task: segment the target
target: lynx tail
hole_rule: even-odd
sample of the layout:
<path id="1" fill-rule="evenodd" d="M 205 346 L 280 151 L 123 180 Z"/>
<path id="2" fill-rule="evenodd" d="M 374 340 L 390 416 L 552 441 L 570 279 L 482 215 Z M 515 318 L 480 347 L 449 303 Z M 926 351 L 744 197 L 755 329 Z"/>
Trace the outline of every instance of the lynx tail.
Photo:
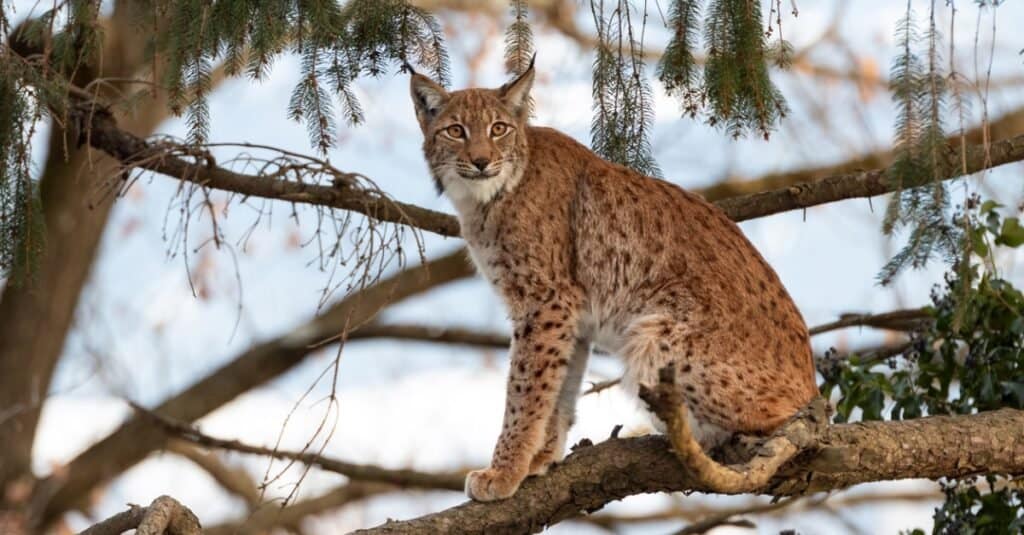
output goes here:
<path id="1" fill-rule="evenodd" d="M 764 488 L 781 467 L 802 450 L 813 445 L 827 419 L 826 404 L 823 398 L 817 397 L 778 429 L 747 463 L 740 465 L 722 465 L 710 458 L 693 436 L 688 415 L 688 411 L 681 392 L 675 381 L 675 365 L 669 365 L 659 371 L 659 383 L 652 388 L 641 385 L 640 396 L 654 413 L 664 422 L 674 451 L 681 462 L 704 490 L 727 494 L 749 493 Z"/>

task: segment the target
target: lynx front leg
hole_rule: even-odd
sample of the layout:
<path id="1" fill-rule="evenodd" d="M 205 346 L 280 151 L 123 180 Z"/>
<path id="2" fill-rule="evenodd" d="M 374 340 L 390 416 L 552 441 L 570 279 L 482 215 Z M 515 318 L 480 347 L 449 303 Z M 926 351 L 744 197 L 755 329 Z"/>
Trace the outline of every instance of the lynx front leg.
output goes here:
<path id="1" fill-rule="evenodd" d="M 560 460 L 564 454 L 566 437 L 569 430 L 575 421 L 576 405 L 590 352 L 590 345 L 589 341 L 577 339 L 565 378 L 562 385 L 554 413 L 548 423 L 543 447 L 534 457 L 528 471 L 529 475 L 536 475 L 545 473 L 551 464 Z"/>
<path id="2" fill-rule="evenodd" d="M 573 351 L 577 327 L 575 306 L 557 301 L 548 303 L 528 314 L 517 324 L 511 350 L 511 362 L 503 426 L 489 468 L 472 472 L 467 476 L 466 491 L 470 498 L 480 501 L 490 501 L 510 497 L 529 473 L 531 462 L 544 446 L 548 424 L 554 417 Z"/>

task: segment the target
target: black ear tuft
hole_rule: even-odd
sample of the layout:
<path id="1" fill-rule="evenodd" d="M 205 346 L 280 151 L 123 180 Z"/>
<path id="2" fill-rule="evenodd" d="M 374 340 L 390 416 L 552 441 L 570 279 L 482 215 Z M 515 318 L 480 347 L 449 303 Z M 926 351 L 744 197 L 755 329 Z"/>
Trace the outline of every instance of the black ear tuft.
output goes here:
<path id="1" fill-rule="evenodd" d="M 428 124 L 432 121 L 448 99 L 449 95 L 444 88 L 427 77 L 419 74 L 414 73 L 410 78 L 410 90 L 417 117 L 424 132 Z"/>
<path id="2" fill-rule="evenodd" d="M 536 57 L 536 53 L 534 53 L 529 65 L 518 77 L 502 86 L 498 91 L 499 96 L 512 111 L 519 116 L 523 121 L 529 116 L 530 100 L 529 94 L 533 84 L 535 71 L 534 64 Z"/>

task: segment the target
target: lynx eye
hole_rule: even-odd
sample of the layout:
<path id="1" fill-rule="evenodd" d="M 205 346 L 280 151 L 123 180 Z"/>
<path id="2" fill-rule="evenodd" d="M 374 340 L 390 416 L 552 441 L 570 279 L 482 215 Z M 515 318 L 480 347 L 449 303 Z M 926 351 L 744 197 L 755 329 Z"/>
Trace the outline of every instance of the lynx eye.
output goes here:
<path id="1" fill-rule="evenodd" d="M 508 133 L 510 127 L 506 123 L 498 122 L 491 125 L 491 137 L 499 137 L 503 136 Z"/>
<path id="2" fill-rule="evenodd" d="M 454 139 L 462 139 L 465 133 L 464 129 L 461 125 L 453 124 L 455 125 L 448 126 L 445 130 L 446 135 Z"/>

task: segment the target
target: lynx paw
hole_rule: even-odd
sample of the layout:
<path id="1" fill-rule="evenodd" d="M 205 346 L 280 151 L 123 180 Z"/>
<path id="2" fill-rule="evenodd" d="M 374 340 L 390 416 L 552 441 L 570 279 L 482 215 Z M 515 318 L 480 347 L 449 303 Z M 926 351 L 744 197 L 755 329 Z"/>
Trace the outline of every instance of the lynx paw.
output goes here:
<path id="1" fill-rule="evenodd" d="M 559 460 L 554 452 L 545 450 L 535 455 L 528 470 L 528 475 L 532 476 L 537 475 L 545 475 L 551 467 Z"/>
<path id="2" fill-rule="evenodd" d="M 484 502 L 493 501 L 510 497 L 518 488 L 522 478 L 508 472 L 487 468 L 487 469 L 472 471 L 467 475 L 465 487 L 466 492 L 470 499 Z"/>

